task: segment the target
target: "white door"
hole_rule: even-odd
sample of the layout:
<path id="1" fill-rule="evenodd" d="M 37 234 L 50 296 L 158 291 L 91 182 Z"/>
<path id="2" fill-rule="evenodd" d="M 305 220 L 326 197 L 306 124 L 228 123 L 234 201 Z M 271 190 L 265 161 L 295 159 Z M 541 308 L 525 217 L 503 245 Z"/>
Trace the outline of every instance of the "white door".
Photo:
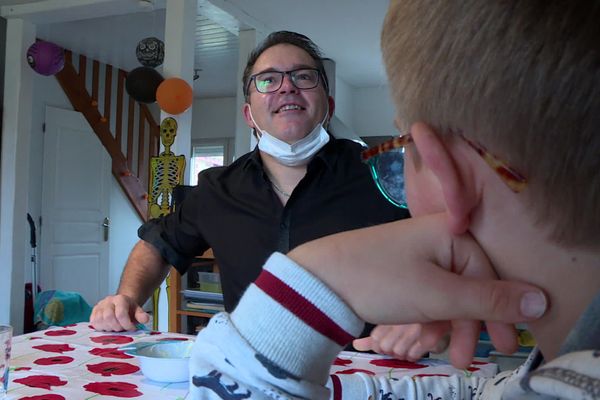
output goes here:
<path id="1" fill-rule="evenodd" d="M 46 106 L 46 125 L 44 144 L 41 241 L 40 284 L 43 290 L 53 289 L 79 292 L 91 306 L 108 294 L 108 233 L 103 224 L 109 215 L 110 186 L 110 157 L 81 113 Z"/>

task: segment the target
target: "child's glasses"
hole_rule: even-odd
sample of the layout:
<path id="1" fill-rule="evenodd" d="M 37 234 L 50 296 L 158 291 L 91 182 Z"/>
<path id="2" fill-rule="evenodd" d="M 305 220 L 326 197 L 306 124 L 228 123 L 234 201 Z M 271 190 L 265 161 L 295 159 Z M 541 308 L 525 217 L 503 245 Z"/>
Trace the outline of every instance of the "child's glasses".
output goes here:
<path id="1" fill-rule="evenodd" d="M 403 208 L 407 208 L 404 180 L 404 154 L 406 145 L 412 142 L 412 137 L 410 133 L 389 140 L 369 149 L 363 151 L 361 155 L 362 161 L 368 164 L 377 187 L 387 200 L 396 206 Z M 462 135 L 461 136 L 494 170 L 511 190 L 516 193 L 522 192 L 528 181 L 521 174 L 489 152 L 481 145 L 468 139 Z"/>

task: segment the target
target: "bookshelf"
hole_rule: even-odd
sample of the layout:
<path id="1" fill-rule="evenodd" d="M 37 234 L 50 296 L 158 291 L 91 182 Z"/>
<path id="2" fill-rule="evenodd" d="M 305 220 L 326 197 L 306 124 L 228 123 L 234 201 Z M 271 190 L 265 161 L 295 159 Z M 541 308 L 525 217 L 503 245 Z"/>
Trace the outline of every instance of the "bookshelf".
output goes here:
<path id="1" fill-rule="evenodd" d="M 186 333 L 182 331 L 182 322 L 184 318 L 193 317 L 205 319 L 207 321 L 215 314 L 186 309 L 180 292 L 186 288 L 182 284 L 182 277 L 175 268 L 171 268 L 169 279 L 168 291 L 169 301 L 169 332 Z M 208 269 L 212 272 L 218 272 L 218 268 L 215 263 L 214 256 L 211 249 L 210 249 L 202 255 L 198 257 L 196 262 L 190 266 L 188 273 L 197 268 Z"/>

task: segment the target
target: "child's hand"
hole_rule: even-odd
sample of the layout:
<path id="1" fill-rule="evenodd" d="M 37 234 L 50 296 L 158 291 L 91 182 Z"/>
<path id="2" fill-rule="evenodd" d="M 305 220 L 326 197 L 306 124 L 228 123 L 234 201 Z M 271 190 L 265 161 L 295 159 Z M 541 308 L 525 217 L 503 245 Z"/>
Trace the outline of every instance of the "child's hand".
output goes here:
<path id="1" fill-rule="evenodd" d="M 364 351 L 371 351 L 392 356 L 399 359 L 412 361 L 416 361 L 429 352 L 436 353 L 440 353 L 446 350 L 449 340 L 449 336 L 447 332 L 449 328 L 449 323 L 443 322 L 434 322 L 430 323 L 422 323 L 399 325 L 379 325 L 374 328 L 369 337 L 362 338 L 354 340 L 353 345 L 357 350 Z"/>
<path id="2" fill-rule="evenodd" d="M 493 343 L 499 351 L 511 351 L 516 344 L 513 323 L 534 320 L 542 316 L 546 308 L 546 298 L 541 290 L 525 283 L 499 281 L 485 253 L 470 234 L 455 236 L 448 233 L 446 217 L 444 213 L 398 221 L 382 225 L 336 234 L 307 243 L 289 253 L 290 257 L 318 277 L 350 305 L 357 315 L 366 321 L 378 324 L 401 324 L 419 322 L 448 321 L 451 331 L 449 358 L 456 367 L 464 368 L 470 364 L 480 332 L 480 321 L 485 319 Z"/>

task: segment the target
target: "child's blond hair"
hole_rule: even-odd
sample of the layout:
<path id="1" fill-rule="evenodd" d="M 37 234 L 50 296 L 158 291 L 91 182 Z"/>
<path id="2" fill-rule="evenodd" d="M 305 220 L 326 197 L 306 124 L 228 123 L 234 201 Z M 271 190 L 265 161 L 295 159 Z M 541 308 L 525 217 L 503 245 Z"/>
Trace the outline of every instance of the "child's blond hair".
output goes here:
<path id="1" fill-rule="evenodd" d="M 549 224 L 554 239 L 564 244 L 598 248 L 600 244 L 600 1 L 508 0 L 499 1 L 463 0 L 392 0 L 382 34 L 382 49 L 400 121 L 407 124 L 423 120 L 443 134 L 461 131 L 467 137 L 481 143 L 527 177 L 529 184 L 522 194 L 539 222 Z"/>

